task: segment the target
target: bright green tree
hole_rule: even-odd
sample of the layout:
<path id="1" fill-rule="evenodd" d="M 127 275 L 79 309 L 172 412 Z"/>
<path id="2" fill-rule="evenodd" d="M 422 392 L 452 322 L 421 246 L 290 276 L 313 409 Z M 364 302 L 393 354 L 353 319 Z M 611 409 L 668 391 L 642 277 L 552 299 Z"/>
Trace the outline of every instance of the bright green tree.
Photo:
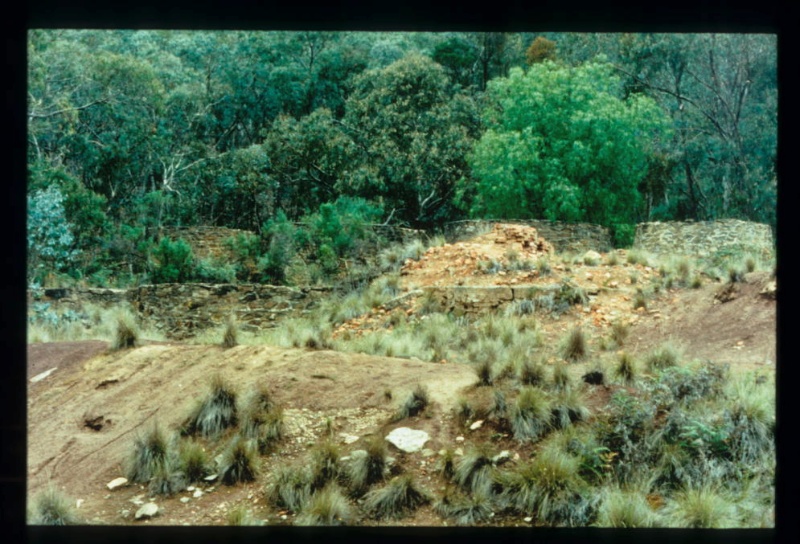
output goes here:
<path id="1" fill-rule="evenodd" d="M 464 188 L 475 190 L 470 212 L 475 216 L 498 218 L 539 218 L 568 221 L 585 221 L 608 226 L 619 238 L 630 233 L 630 225 L 637 221 L 643 203 L 638 186 L 647 174 L 649 156 L 668 132 L 668 120 L 652 99 L 634 94 L 623 101 L 619 81 L 608 64 L 596 61 L 575 68 L 545 61 L 534 65 L 528 70 L 512 69 L 508 77 L 494 80 L 489 84 L 490 105 L 484 115 L 488 128 L 469 157 L 476 186 Z"/>

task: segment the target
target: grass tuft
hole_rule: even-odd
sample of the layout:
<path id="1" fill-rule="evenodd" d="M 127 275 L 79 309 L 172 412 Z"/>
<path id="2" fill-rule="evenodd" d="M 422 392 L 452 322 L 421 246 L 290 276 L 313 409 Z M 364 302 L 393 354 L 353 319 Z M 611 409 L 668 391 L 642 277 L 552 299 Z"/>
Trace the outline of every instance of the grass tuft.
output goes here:
<path id="1" fill-rule="evenodd" d="M 128 316 L 119 316 L 117 320 L 117 325 L 113 341 L 111 347 L 112 351 L 117 351 L 136 347 L 138 343 L 138 331 L 133 319 Z"/>
<path id="2" fill-rule="evenodd" d="M 241 504 L 228 511 L 226 518 L 227 525 L 232 526 L 254 526 L 261 525 L 254 517 L 250 509 Z"/>
<path id="3" fill-rule="evenodd" d="M 167 437 L 158 426 L 154 425 L 145 435 L 135 438 L 133 451 L 126 474 L 127 480 L 137 483 L 147 483 L 162 469 L 166 468 L 168 461 L 169 446 Z"/>
<path id="4" fill-rule="evenodd" d="M 474 368 L 478 378 L 478 386 L 490 386 L 494 383 L 493 366 L 492 362 L 488 358 L 477 363 Z"/>
<path id="5" fill-rule="evenodd" d="M 236 407 L 236 395 L 234 391 L 218 374 L 212 378 L 210 393 L 205 400 L 198 404 L 183 426 L 183 434 L 192 435 L 199 434 L 205 437 L 216 439 L 226 429 L 237 424 L 238 419 Z"/>
<path id="6" fill-rule="evenodd" d="M 34 525 L 62 526 L 77 525 L 83 523 L 75 510 L 74 503 L 71 499 L 58 490 L 55 486 L 51 484 L 45 490 L 41 492 L 33 498 L 28 516 L 28 523 Z"/>
<path id="7" fill-rule="evenodd" d="M 614 370 L 614 375 L 627 385 L 630 385 L 634 383 L 637 374 L 636 367 L 633 357 L 626 352 L 622 352 L 619 356 L 618 363 Z"/>
<path id="8" fill-rule="evenodd" d="M 185 474 L 188 481 L 191 482 L 198 481 L 207 475 L 209 463 L 209 459 L 208 455 L 204 449 L 199 443 L 192 441 L 182 441 L 179 447 L 178 458 L 178 469 Z"/>
<path id="9" fill-rule="evenodd" d="M 223 454 L 221 465 L 221 479 L 224 484 L 229 485 L 234 485 L 240 482 L 247 482 L 255 480 L 258 474 L 258 457 L 257 450 L 252 441 L 245 439 L 240 436 L 235 436 L 230 444 Z"/>
<path id="10" fill-rule="evenodd" d="M 396 422 L 417 415 L 426 409 L 429 403 L 429 394 L 427 388 L 422 385 L 418 384 L 415 388 L 409 395 L 406 400 L 395 413 L 392 418 L 392 422 Z"/>
<path id="11" fill-rule="evenodd" d="M 234 347 L 238 345 L 238 332 L 236 324 L 233 318 L 229 318 L 227 322 L 223 336 L 222 342 L 221 344 L 223 348 L 228 349 Z"/>
<path id="12" fill-rule="evenodd" d="M 279 466 L 274 469 L 272 483 L 266 488 L 266 497 L 268 504 L 278 508 L 285 508 L 293 512 L 299 512 L 305 508 L 312 494 L 312 485 L 313 475 L 307 467 L 301 466 Z"/>
<path id="13" fill-rule="evenodd" d="M 363 507 L 370 517 L 377 519 L 400 519 L 407 516 L 420 506 L 431 501 L 430 495 L 425 491 L 418 488 L 411 475 L 406 474 L 393 478 L 385 487 L 371 491 L 366 494 Z"/>
<path id="14" fill-rule="evenodd" d="M 523 442 L 537 440 L 549 430 L 551 413 L 551 407 L 543 392 L 532 387 L 523 387 L 510 412 L 510 418 L 511 428 L 516 439 Z"/>
<path id="15" fill-rule="evenodd" d="M 385 441 L 376 436 L 367 441 L 366 446 L 366 455 L 360 457 L 354 458 L 349 468 L 347 476 L 348 484 L 353 493 L 357 495 L 363 494 L 369 486 L 383 480 L 385 471 L 387 464 L 387 449 Z"/>
<path id="16" fill-rule="evenodd" d="M 555 364 L 553 371 L 553 381 L 554 387 L 558 390 L 565 389 L 570 386 L 571 380 L 566 364 Z"/>
<path id="17" fill-rule="evenodd" d="M 347 525 L 355 522 L 355 515 L 345 496 L 336 485 L 329 485 L 313 495 L 306 506 L 296 520 L 294 525 L 305 526 L 324 526 Z"/>
<path id="18" fill-rule="evenodd" d="M 734 526 L 732 505 L 725 497 L 713 489 L 704 487 L 705 488 L 689 489 L 677 494 L 675 502 L 667 513 L 674 526 L 694 529 L 699 528 L 710 529 L 729 528 Z"/>
<path id="19" fill-rule="evenodd" d="M 571 424 L 585 420 L 589 415 L 589 411 L 585 404 L 584 400 L 579 389 L 567 389 L 559 391 L 551 405 L 551 423 L 554 428 L 559 429 L 568 428 Z"/>
<path id="20" fill-rule="evenodd" d="M 645 363 L 650 372 L 661 370 L 678 365 L 681 359 L 681 353 L 677 346 L 668 341 L 658 347 L 646 356 Z"/>
<path id="21" fill-rule="evenodd" d="M 518 371 L 518 379 L 521 384 L 526 385 L 538 386 L 543 384 L 545 380 L 545 371 L 543 365 L 539 362 L 528 360 L 524 360 L 521 364 Z"/>
<path id="22" fill-rule="evenodd" d="M 284 433 L 283 412 L 281 408 L 276 406 L 272 400 L 271 395 L 266 388 L 261 387 L 252 394 L 240 413 L 239 423 L 242 436 L 248 439 L 255 440 L 260 454 L 268 453 L 283 437 Z"/>
<path id="23" fill-rule="evenodd" d="M 311 458 L 310 463 L 312 476 L 311 481 L 312 489 L 316 491 L 337 480 L 342 475 L 339 460 L 341 455 L 340 450 L 334 442 L 327 440 L 316 444 L 311 450 L 310 454 Z"/>
<path id="24" fill-rule="evenodd" d="M 482 444 L 468 450 L 458 461 L 455 466 L 454 475 L 454 480 L 464 491 L 476 494 L 483 494 L 490 495 L 494 486 L 494 480 L 495 470 L 492 461 L 492 456 L 488 446 Z"/>
<path id="25" fill-rule="evenodd" d="M 189 482 L 187 476 L 180 470 L 175 471 L 171 470 L 170 463 L 168 463 L 157 467 L 154 476 L 149 480 L 148 490 L 151 495 L 165 495 L 169 496 L 184 490 L 188 485 Z"/>
<path id="26" fill-rule="evenodd" d="M 584 359 L 588 353 L 588 343 L 584 332 L 580 327 L 576 327 L 571 331 L 563 342 L 562 347 L 562 354 L 563 358 L 569 361 L 576 361 Z"/>
<path id="27" fill-rule="evenodd" d="M 434 511 L 443 518 L 454 520 L 459 525 L 474 525 L 489 521 L 493 515 L 491 498 L 486 495 L 479 493 L 474 495 L 466 496 L 451 489 L 448 489 L 443 496 L 434 503 Z"/>
<path id="28" fill-rule="evenodd" d="M 621 320 L 616 320 L 611 327 L 611 339 L 615 342 L 617 346 L 623 346 L 629 335 L 630 331 L 628 324 Z"/>
<path id="29" fill-rule="evenodd" d="M 624 529 L 633 528 L 649 528 L 655 525 L 657 518 L 644 496 L 640 493 L 616 489 L 607 491 L 603 494 L 602 501 L 598 509 L 597 525 L 601 527 L 620 528 Z"/>

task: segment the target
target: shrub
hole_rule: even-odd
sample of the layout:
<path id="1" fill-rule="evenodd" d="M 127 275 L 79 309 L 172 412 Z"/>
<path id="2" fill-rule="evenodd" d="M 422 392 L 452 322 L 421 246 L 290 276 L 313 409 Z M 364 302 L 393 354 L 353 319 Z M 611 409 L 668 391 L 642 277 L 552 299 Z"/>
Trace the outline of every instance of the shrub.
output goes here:
<path id="1" fill-rule="evenodd" d="M 194 273 L 194 258 L 191 247 L 184 239 L 173 241 L 164 236 L 153 250 L 151 254 L 155 262 L 152 266 L 151 279 L 154 283 L 182 283 L 191 279 Z"/>
<path id="2" fill-rule="evenodd" d="M 681 358 L 681 353 L 677 346 L 670 342 L 665 342 L 646 356 L 645 363 L 650 372 L 661 370 L 678 365 Z"/>
<path id="3" fill-rule="evenodd" d="M 730 434 L 728 443 L 734 458 L 743 463 L 752 464 L 760 462 L 765 454 L 773 452 L 775 447 L 775 391 L 765 384 L 757 384 L 745 378 L 737 379 L 729 388 L 731 398 L 723 416 L 730 430 Z"/>
<path id="4" fill-rule="evenodd" d="M 330 485 L 314 494 L 296 520 L 294 525 L 305 526 L 322 526 L 345 525 L 355 522 L 355 516 L 346 498 L 338 487 L 334 485 Z"/>
<path id="5" fill-rule="evenodd" d="M 434 511 L 439 515 L 448 519 L 452 519 L 459 525 L 473 525 L 484 522 L 489 521 L 493 515 L 491 498 L 485 494 L 479 493 L 468 496 L 458 493 L 451 489 L 448 489 L 443 496 L 434 503 Z"/>
<path id="6" fill-rule="evenodd" d="M 203 401 L 198 404 L 183 426 L 183 434 L 191 435 L 200 434 L 205 437 L 216 438 L 226 429 L 236 425 L 238 420 L 236 405 L 236 395 L 233 390 L 218 374 L 212 378 L 210 394 Z"/>
<path id="7" fill-rule="evenodd" d="M 604 492 L 598 510 L 597 525 L 601 527 L 622 528 L 646 528 L 653 527 L 656 523 L 657 517 L 652 511 L 645 497 L 640 493 L 632 491 L 625 491 L 618 489 L 613 489 Z"/>
<path id="8" fill-rule="evenodd" d="M 354 458 L 351 463 L 347 476 L 349 486 L 354 493 L 358 495 L 362 494 L 369 486 L 383 480 L 386 467 L 387 448 L 385 441 L 379 438 L 371 438 L 366 445 L 366 455 Z"/>
<path id="9" fill-rule="evenodd" d="M 506 317 L 517 317 L 534 314 L 535 310 L 535 305 L 533 300 L 527 299 L 513 301 L 506 309 Z"/>
<path id="10" fill-rule="evenodd" d="M 62 493 L 51 483 L 45 490 L 41 492 L 33 498 L 28 516 L 28 523 L 34 525 L 65 526 L 82 524 L 82 521 L 75 510 L 73 500 Z"/>
<path id="11" fill-rule="evenodd" d="M 268 503 L 277 508 L 285 508 L 293 512 L 299 512 L 305 508 L 312 494 L 312 484 L 313 476 L 309 468 L 302 466 L 279 466 L 274 469 L 272 483 L 266 488 L 266 498 Z"/>
<path id="12" fill-rule="evenodd" d="M 418 507 L 431 501 L 430 495 L 425 491 L 418 488 L 411 475 L 402 475 L 392 479 L 385 487 L 371 491 L 366 494 L 363 507 L 370 516 L 377 519 L 399 519 L 405 517 Z"/>
<path id="13" fill-rule="evenodd" d="M 166 468 L 168 461 L 169 446 L 167 437 L 156 423 L 144 436 L 137 436 L 134 441 L 134 449 L 127 468 L 126 476 L 129 481 L 137 483 L 147 483 L 161 469 Z"/>
<path id="14" fill-rule="evenodd" d="M 556 364 L 553 369 L 553 381 L 555 389 L 566 389 L 570 384 L 571 379 L 570 378 L 566 364 Z"/>
<path id="15" fill-rule="evenodd" d="M 393 422 L 399 421 L 406 418 L 414 416 L 422 412 L 429 405 L 429 394 L 427 388 L 419 384 L 415 388 L 409 395 L 406 400 L 395 413 L 392 418 Z"/>
<path id="16" fill-rule="evenodd" d="M 546 433 L 550 426 L 551 406 L 542 392 L 532 387 L 526 386 L 521 389 L 520 393 L 510 411 L 510 420 L 511 428 L 516 439 L 522 442 L 536 440 Z"/>
<path id="17" fill-rule="evenodd" d="M 231 263 L 219 263 L 209 259 L 199 259 L 195 268 L 194 274 L 198 281 L 217 284 L 222 283 L 234 283 L 237 278 L 236 276 L 237 270 L 235 265 Z"/>
<path id="18" fill-rule="evenodd" d="M 569 361 L 577 361 L 585 358 L 588 353 L 588 347 L 586 338 L 584 332 L 580 327 L 575 327 L 568 335 L 562 344 L 562 349 L 561 349 L 563 358 Z"/>
<path id="19" fill-rule="evenodd" d="M 228 349 L 234 347 L 238 344 L 238 334 L 236 324 L 233 318 L 231 318 L 227 321 L 223 337 L 222 344 L 221 344 L 223 348 Z"/>
<path id="20" fill-rule="evenodd" d="M 252 441 L 245 439 L 240 436 L 235 436 L 223 454 L 220 473 L 221 481 L 227 485 L 234 485 L 240 482 L 247 482 L 255 480 L 258 473 L 258 457 L 256 448 Z"/>
<path id="21" fill-rule="evenodd" d="M 692 368 L 669 366 L 665 367 L 659 375 L 657 383 L 666 387 L 670 392 L 674 400 L 681 402 L 688 402 L 715 397 L 721 393 L 728 378 L 728 364 L 709 364 L 696 365 Z"/>
<path id="22" fill-rule="evenodd" d="M 138 332 L 132 318 L 128 316 L 119 316 L 117 319 L 117 325 L 115 334 L 111 349 L 114 351 L 125 349 L 133 348 L 137 346 L 138 338 Z"/>

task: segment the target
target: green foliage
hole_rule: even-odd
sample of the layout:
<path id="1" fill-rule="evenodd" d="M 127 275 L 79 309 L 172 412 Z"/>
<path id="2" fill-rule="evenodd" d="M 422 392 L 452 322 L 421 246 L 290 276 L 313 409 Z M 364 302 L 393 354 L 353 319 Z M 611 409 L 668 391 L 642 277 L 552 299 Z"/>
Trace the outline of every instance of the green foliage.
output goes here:
<path id="1" fill-rule="evenodd" d="M 430 502 L 431 498 L 427 492 L 419 488 L 411 475 L 405 475 L 395 477 L 385 487 L 371 491 L 365 495 L 364 504 L 364 510 L 372 517 L 378 519 L 400 519 L 409 515 L 420 506 Z"/>
<path id="2" fill-rule="evenodd" d="M 73 500 L 62 493 L 51 483 L 45 490 L 37 494 L 33 499 L 28 515 L 28 523 L 32 525 L 65 526 L 82 524 L 82 520 L 78 515 L 75 509 Z"/>
<path id="3" fill-rule="evenodd" d="M 297 232 L 296 228 L 288 219 L 283 211 L 279 210 L 273 219 L 266 222 L 262 230 L 268 241 L 268 249 L 258 262 L 258 268 L 268 279 L 280 283 L 284 283 L 287 266 L 296 253 L 297 249 L 295 243 Z"/>
<path id="4" fill-rule="evenodd" d="M 194 268 L 194 258 L 191 247 L 182 238 L 174 241 L 164 236 L 152 250 L 151 255 L 154 261 L 151 276 L 153 283 L 182 283 L 192 279 Z"/>
<path id="5" fill-rule="evenodd" d="M 345 496 L 336 485 L 330 485 L 313 495 L 295 521 L 295 525 L 304 526 L 314 526 L 321 525 L 326 526 L 347 525 L 355 521 L 355 515 Z"/>
<path id="6" fill-rule="evenodd" d="M 541 437 L 550 429 L 551 405 L 542 391 L 532 387 L 527 386 L 522 388 L 515 402 L 510 411 L 510 418 L 511 428 L 516 439 L 522 442 L 535 441 Z"/>
<path id="7" fill-rule="evenodd" d="M 491 497 L 481 493 L 466 495 L 448 488 L 443 496 L 436 500 L 434 504 L 434 509 L 436 513 L 445 518 L 454 520 L 459 525 L 463 525 L 470 526 L 489 521 L 493 513 L 493 507 Z"/>
<path id="8" fill-rule="evenodd" d="M 285 508 L 297 513 L 304 509 L 312 494 L 312 475 L 310 469 L 305 466 L 290 466 L 278 465 L 273 472 L 272 481 L 266 489 L 266 497 L 268 503 L 278 508 Z"/>
<path id="9" fill-rule="evenodd" d="M 651 99 L 639 95 L 621 99 L 620 82 L 609 64 L 593 62 L 574 67 L 544 61 L 531 66 L 529 70 L 512 69 L 508 77 L 495 79 L 489 84 L 490 107 L 483 113 L 488 127 L 469 158 L 476 181 L 476 197 L 470 208 L 473 216 L 515 218 L 539 218 L 568 221 L 587 221 L 611 227 L 635 223 L 643 206 L 638 186 L 647 172 L 647 156 L 656 141 L 667 134 L 667 118 Z M 616 229 L 624 239 L 625 228 Z"/>
<path id="10" fill-rule="evenodd" d="M 681 350 L 673 343 L 668 340 L 650 352 L 645 358 L 645 364 L 650 372 L 661 370 L 678 365 L 682 356 Z"/>
<path id="11" fill-rule="evenodd" d="M 185 475 L 189 482 L 199 481 L 206 476 L 209 468 L 209 460 L 208 455 L 202 445 L 197 442 L 184 440 L 179 444 L 178 460 L 177 467 Z"/>
<path id="12" fill-rule="evenodd" d="M 529 65 L 540 63 L 546 60 L 554 61 L 556 58 L 556 43 L 542 36 L 537 36 L 526 51 L 526 60 Z"/>
<path id="13" fill-rule="evenodd" d="M 27 212 L 28 283 L 41 283 L 46 273 L 66 270 L 74 260 L 75 255 L 72 249 L 74 238 L 72 232 L 72 225 L 67 222 L 64 207 L 64 198 L 61 191 L 55 186 L 28 195 Z"/>

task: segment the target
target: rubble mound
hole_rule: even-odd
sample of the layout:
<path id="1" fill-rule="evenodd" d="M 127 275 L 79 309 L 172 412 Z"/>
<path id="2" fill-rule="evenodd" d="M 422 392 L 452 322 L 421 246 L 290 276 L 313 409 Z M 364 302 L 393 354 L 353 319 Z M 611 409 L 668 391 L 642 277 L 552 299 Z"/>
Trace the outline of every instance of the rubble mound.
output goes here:
<path id="1" fill-rule="evenodd" d="M 489 283 L 515 283 L 533 279 L 539 275 L 534 264 L 538 258 L 552 254 L 554 249 L 550 243 L 540 236 L 534 227 L 523 225 L 498 223 L 494 225 L 491 231 L 466 241 L 429 248 L 419 261 L 407 261 L 401 270 L 406 286 L 425 286 L 463 284 L 467 283 L 473 285 L 486 283 L 487 271 L 498 275 Z"/>

